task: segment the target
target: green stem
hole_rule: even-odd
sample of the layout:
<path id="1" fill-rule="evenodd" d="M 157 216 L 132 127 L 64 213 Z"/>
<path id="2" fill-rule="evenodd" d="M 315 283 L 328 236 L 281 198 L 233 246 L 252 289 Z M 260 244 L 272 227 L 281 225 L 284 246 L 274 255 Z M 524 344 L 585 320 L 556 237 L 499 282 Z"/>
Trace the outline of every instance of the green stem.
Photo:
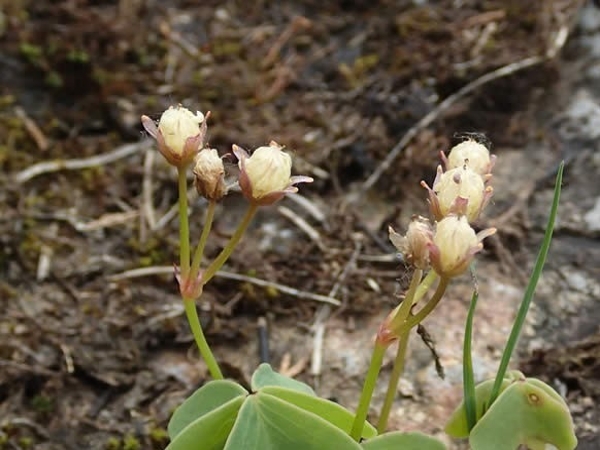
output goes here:
<path id="1" fill-rule="evenodd" d="M 449 282 L 449 278 L 445 277 L 441 277 L 439 283 L 435 292 L 432 297 L 422 309 L 416 314 L 408 319 L 406 322 L 407 329 L 412 328 L 420 323 L 433 311 L 440 301 L 444 294 L 446 289 Z"/>
<path id="2" fill-rule="evenodd" d="M 384 404 L 378 424 L 378 429 L 380 433 L 385 429 L 395 394 L 399 378 L 403 371 L 410 329 L 422 321 L 435 307 L 441 299 L 449 282 L 448 278 L 441 278 L 436 291 L 429 302 L 413 317 L 409 317 L 412 306 L 420 300 L 439 276 L 432 271 L 421 281 L 423 271 L 416 269 L 404 300 L 398 308 L 390 324 L 390 328 L 399 338 L 399 346 Z M 355 441 L 359 442 L 370 403 L 387 345 L 376 340 L 369 369 L 364 384 L 352 429 L 350 435 Z"/>
<path id="3" fill-rule="evenodd" d="M 421 299 L 427 292 L 435 281 L 440 277 L 434 270 L 430 270 L 429 272 L 421 282 L 416 291 L 414 295 L 413 304 L 418 303 Z"/>
<path id="4" fill-rule="evenodd" d="M 178 168 L 179 222 L 180 220 L 180 278 L 182 283 L 188 283 L 190 275 L 190 251 L 189 228 L 188 212 L 186 167 Z M 195 299 L 183 298 L 186 315 L 196 343 L 201 354 L 206 363 L 211 376 L 215 379 L 223 379 L 223 375 L 213 354 L 205 338 L 197 313 Z M 210 222 L 212 222 L 212 218 L 208 218 L 203 231 L 201 242 L 204 240 L 204 247 L 208 234 L 205 228 L 210 228 Z M 198 260 L 196 272 L 193 279 L 196 278 L 200 262 Z M 198 259 L 201 259 L 203 248 Z"/>
<path id="5" fill-rule="evenodd" d="M 404 327 L 405 320 L 406 321 L 415 302 L 415 296 L 416 292 L 420 286 L 423 271 L 419 269 L 416 269 L 413 274 L 409 288 L 393 319 L 390 328 L 393 330 L 397 330 Z"/>
<path id="6" fill-rule="evenodd" d="M 353 424 L 350 435 L 355 441 L 360 442 L 364 426 L 366 421 L 371 400 L 387 346 L 379 342 L 376 342 L 373 351 L 369 368 L 366 377 Z"/>
<path id="7" fill-rule="evenodd" d="M 409 331 L 405 331 L 399 338 L 397 354 L 389 381 L 384 403 L 382 407 L 377 427 L 378 434 L 384 433 L 385 431 L 393 403 L 395 399 L 399 380 L 403 372 L 406 353 L 410 334 Z"/>
<path id="8" fill-rule="evenodd" d="M 430 284 L 423 288 L 427 281 L 433 280 L 429 273 L 426 279 L 422 280 L 423 270 L 416 269 L 412 277 L 410 285 L 405 297 L 392 321 L 390 327 L 398 337 L 399 341 L 397 354 L 389 381 L 384 403 L 382 407 L 378 423 L 378 432 L 381 433 L 385 430 L 391 409 L 396 393 L 399 379 L 404 369 L 404 362 L 409 336 L 410 328 L 406 328 L 406 321 L 409 316 L 412 306 L 421 299 L 415 297 L 418 291 L 422 297 L 430 286 Z"/>
<path id="9" fill-rule="evenodd" d="M 209 371 L 213 379 L 224 379 L 223 375 L 215 358 L 207 342 L 200 323 L 196 308 L 196 304 L 194 299 L 184 299 L 185 312 L 193 334 L 196 343 L 201 354 L 207 365 Z"/>
<path id="10" fill-rule="evenodd" d="M 258 208 L 257 204 L 250 204 L 249 207 L 237 228 L 227 244 L 221 252 L 205 271 L 203 275 L 203 284 L 207 283 L 223 265 L 229 257 L 242 237 Z"/>
<path id="11" fill-rule="evenodd" d="M 186 167 L 178 168 L 178 191 L 179 199 L 178 204 L 179 208 L 180 236 L 180 263 L 181 279 L 186 280 L 188 276 L 190 268 L 190 254 L 189 231 L 188 212 L 187 189 L 187 184 Z"/>
<path id="12" fill-rule="evenodd" d="M 190 274 L 190 278 L 194 280 L 196 279 L 199 271 L 202 259 L 206 245 L 212 226 L 216 206 L 216 202 L 212 200 L 209 200 L 206 215 L 205 221 L 200 240 L 194 254 Z"/>

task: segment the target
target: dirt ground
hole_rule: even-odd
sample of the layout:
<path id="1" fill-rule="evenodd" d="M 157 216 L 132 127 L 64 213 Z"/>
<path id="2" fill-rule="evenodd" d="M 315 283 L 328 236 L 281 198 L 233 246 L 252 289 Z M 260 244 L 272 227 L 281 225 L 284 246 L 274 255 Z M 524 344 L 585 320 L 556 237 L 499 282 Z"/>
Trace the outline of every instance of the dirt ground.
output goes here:
<path id="1" fill-rule="evenodd" d="M 412 213 L 427 214 L 421 180 L 432 181 L 439 154 L 468 133 L 484 133 L 499 158 L 494 177 L 495 197 L 478 227 L 499 227 L 475 266 L 481 297 L 475 328 L 475 371 L 479 380 L 493 375 L 543 232 L 557 163 L 566 160 L 565 182 L 554 242 L 514 366 L 549 382 L 569 399 L 582 449 L 600 449 L 600 182 L 600 11 L 592 1 L 556 0 L 525 2 L 518 0 L 244 1 L 20 0 L 0 2 L 0 427 L 0 449 L 163 449 L 167 444 L 165 428 L 173 408 L 209 377 L 194 348 L 170 268 L 177 257 L 176 183 L 173 172 L 142 133 L 140 114 L 157 118 L 171 103 L 211 112 L 209 144 L 226 154 L 234 143 L 250 149 L 274 140 L 293 151 L 296 171 L 317 180 L 301 188 L 302 196 L 262 210 L 239 248 L 198 304 L 209 340 L 227 375 L 245 383 L 258 363 L 257 319 L 268 319 L 271 364 L 314 385 L 318 393 L 355 408 L 375 329 L 396 302 L 408 274 L 386 238 L 389 224 L 403 232 Z M 426 325 L 447 375 L 439 380 L 429 350 L 415 337 L 389 427 L 404 430 L 418 429 L 443 437 L 444 420 L 460 398 L 461 335 L 474 281 L 467 277 L 456 281 Z M 233 231 L 245 203 L 233 192 L 219 209 L 207 253 L 215 256 Z M 199 237 L 205 204 L 192 195 L 191 233 Z M 391 369 L 389 362 L 383 368 L 381 390 Z M 379 390 L 374 401 L 373 418 L 383 397 Z"/>

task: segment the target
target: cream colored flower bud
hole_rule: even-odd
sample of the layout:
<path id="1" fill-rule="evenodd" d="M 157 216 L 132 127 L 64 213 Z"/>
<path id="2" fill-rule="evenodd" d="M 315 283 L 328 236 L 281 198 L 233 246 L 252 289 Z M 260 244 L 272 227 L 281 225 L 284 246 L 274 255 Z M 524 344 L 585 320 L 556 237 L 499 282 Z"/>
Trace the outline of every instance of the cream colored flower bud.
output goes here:
<path id="1" fill-rule="evenodd" d="M 180 154 L 184 152 L 185 142 L 189 137 L 194 137 L 200 133 L 200 125 L 203 121 L 204 117 L 202 113 L 198 112 L 194 114 L 189 110 L 181 106 L 175 107 L 171 107 L 163 113 L 160 119 L 158 127 L 162 134 L 165 140 L 165 144 L 169 146 L 172 150 Z"/>
<path id="2" fill-rule="evenodd" d="M 430 257 L 432 266 L 437 273 L 441 276 L 448 277 L 454 277 L 460 275 L 467 269 L 475 254 L 483 248 L 482 239 L 495 233 L 496 229 L 486 229 L 477 235 L 468 222 L 465 216 L 450 215 L 437 223 L 435 232 L 433 238 L 433 244 L 430 248 Z"/>
<path id="3" fill-rule="evenodd" d="M 227 194 L 227 190 L 224 178 L 225 171 L 222 159 L 220 158 L 216 149 L 202 149 L 195 158 L 195 163 L 193 171 L 195 178 L 195 186 L 198 194 L 209 200 L 217 201 Z"/>
<path id="4" fill-rule="evenodd" d="M 290 156 L 286 153 L 277 145 L 258 147 L 251 156 L 245 161 L 245 169 L 252 186 L 252 196 L 255 198 L 261 198 L 273 192 L 283 191 L 290 184 L 292 161 Z"/>
<path id="5" fill-rule="evenodd" d="M 448 156 L 446 163 L 446 169 L 448 170 L 461 167 L 466 165 L 476 173 L 482 176 L 490 173 L 493 165 L 494 158 L 490 156 L 490 153 L 487 147 L 471 139 L 469 139 L 453 147 Z"/>
<path id="6" fill-rule="evenodd" d="M 159 150 L 169 163 L 179 168 L 186 167 L 193 159 L 200 148 L 202 148 L 205 135 L 207 130 L 206 121 L 210 113 L 205 116 L 199 112 L 195 114 L 182 106 L 172 107 L 172 106 L 162 114 L 157 127 L 153 120 L 146 116 L 142 116 L 142 122 L 145 128 L 157 141 Z"/>
<path id="7" fill-rule="evenodd" d="M 303 176 L 291 177 L 292 158 L 282 150 L 282 146 L 273 141 L 267 146 L 260 147 L 250 156 L 242 149 L 234 144 L 233 151 L 239 160 L 240 173 L 239 184 L 243 194 L 251 202 L 261 205 L 271 204 L 280 199 L 287 193 L 297 192 L 297 188 L 292 185 L 301 182 L 313 182 L 312 178 Z"/>
<path id="8" fill-rule="evenodd" d="M 486 189 L 483 178 L 464 164 L 463 166 L 451 169 L 441 174 L 433 188 L 437 201 L 439 211 L 435 211 L 436 218 L 444 217 L 451 213 L 463 214 L 467 216 L 469 222 L 475 220 L 479 215 L 484 205 Z"/>
<path id="9" fill-rule="evenodd" d="M 391 242 L 403 256 L 406 261 L 419 269 L 426 270 L 429 266 L 429 249 L 432 242 L 433 232 L 431 225 L 428 219 L 420 216 L 414 216 L 404 237 L 397 233 L 390 227 L 389 230 L 389 237 Z"/>

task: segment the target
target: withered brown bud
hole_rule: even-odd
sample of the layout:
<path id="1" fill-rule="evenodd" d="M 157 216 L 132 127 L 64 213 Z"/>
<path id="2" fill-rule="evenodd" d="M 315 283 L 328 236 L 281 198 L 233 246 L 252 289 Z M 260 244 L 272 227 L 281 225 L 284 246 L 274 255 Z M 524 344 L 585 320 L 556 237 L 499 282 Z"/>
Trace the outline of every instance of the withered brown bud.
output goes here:
<path id="1" fill-rule="evenodd" d="M 194 184 L 199 195 L 204 197 L 209 200 L 218 201 L 227 194 L 227 190 L 224 178 L 225 171 L 222 159 L 220 158 L 216 149 L 209 149 L 208 148 L 200 151 L 195 158 L 195 163 L 193 171 L 195 178 Z"/>
<path id="2" fill-rule="evenodd" d="M 432 241 L 433 235 L 433 229 L 428 219 L 420 216 L 414 216 L 407 230 L 406 236 L 402 236 L 389 227 L 389 237 L 391 242 L 403 256 L 408 263 L 413 265 L 417 268 L 425 270 L 429 267 L 429 247 Z"/>

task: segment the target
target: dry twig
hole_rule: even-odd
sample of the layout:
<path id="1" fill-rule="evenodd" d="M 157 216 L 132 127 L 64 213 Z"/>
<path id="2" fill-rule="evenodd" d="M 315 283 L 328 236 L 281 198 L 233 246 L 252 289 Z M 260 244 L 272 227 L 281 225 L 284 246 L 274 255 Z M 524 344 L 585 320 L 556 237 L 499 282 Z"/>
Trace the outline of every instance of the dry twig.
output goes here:
<path id="1" fill-rule="evenodd" d="M 50 143 L 42 131 L 34 121 L 29 117 L 24 109 L 20 107 L 15 107 L 15 113 L 22 121 L 26 130 L 35 142 L 38 148 L 42 151 L 46 151 L 50 147 Z"/>
<path id="2" fill-rule="evenodd" d="M 87 222 L 72 221 L 73 225 L 77 231 L 83 232 L 87 232 L 119 225 L 124 224 L 138 217 L 139 212 L 134 210 L 135 211 L 128 211 L 117 213 L 108 213 L 101 216 L 97 219 Z"/>
<path id="3" fill-rule="evenodd" d="M 246 282 L 262 287 L 266 287 L 274 289 L 278 291 L 298 298 L 325 303 L 336 306 L 338 306 L 342 303 L 334 297 L 321 295 L 299 290 L 292 287 L 269 281 L 257 278 L 225 271 L 218 271 L 215 276 L 220 278 L 229 279 Z M 117 281 L 125 279 L 155 275 L 168 274 L 173 274 L 173 267 L 169 266 L 154 266 L 150 267 L 130 270 L 109 277 L 109 281 Z"/>
<path id="4" fill-rule="evenodd" d="M 156 228 L 156 215 L 153 202 L 153 171 L 156 152 L 149 151 L 151 152 L 146 152 L 144 163 L 144 175 L 142 185 L 142 201 L 140 219 L 140 242 L 145 242 L 147 238 L 147 226 L 152 230 Z"/>
<path id="5" fill-rule="evenodd" d="M 104 154 L 92 156 L 93 157 L 67 160 L 62 160 L 48 161 L 35 164 L 20 172 L 15 175 L 15 181 L 20 184 L 28 181 L 40 175 L 65 170 L 78 170 L 100 166 L 108 164 L 130 156 L 144 150 L 150 148 L 152 144 L 152 140 L 144 140 L 131 144 L 123 145 L 112 151 Z"/>
<path id="6" fill-rule="evenodd" d="M 323 224 L 326 229 L 329 227 L 327 223 L 327 218 L 324 212 L 323 213 L 316 204 L 306 197 L 299 194 L 295 194 L 289 195 L 286 198 L 300 206 L 310 214 L 314 219 Z"/>
<path id="7" fill-rule="evenodd" d="M 305 357 L 301 357 L 299 360 L 292 364 L 292 359 L 291 354 L 288 352 L 283 355 L 282 360 L 278 369 L 279 373 L 285 376 L 293 378 L 303 372 L 309 360 Z"/>
<path id="8" fill-rule="evenodd" d="M 159 230 L 165 226 L 178 215 L 179 202 L 175 202 L 169 209 L 161 218 L 156 221 L 154 227 L 150 230 L 155 231 Z M 192 215 L 194 205 L 191 199 L 197 197 L 195 187 L 190 187 L 187 192 L 188 202 L 188 217 Z"/>
<path id="9" fill-rule="evenodd" d="M 325 248 L 320 235 L 318 231 L 314 228 L 305 220 L 293 211 L 285 206 L 279 206 L 277 209 L 280 214 L 289 220 L 301 230 L 322 250 L 326 249 Z"/>
<path id="10" fill-rule="evenodd" d="M 386 172 L 397 157 L 410 141 L 442 115 L 455 103 L 482 86 L 496 80 L 553 59 L 564 45 L 568 36 L 568 26 L 564 25 L 558 31 L 552 43 L 544 54 L 530 57 L 504 66 L 485 74 L 464 86 L 456 92 L 445 99 L 413 126 L 405 134 L 368 178 L 364 182 L 358 192 L 347 200 L 354 202 L 375 185 L 381 176 Z"/>
<path id="11" fill-rule="evenodd" d="M 321 374 L 322 360 L 322 352 L 325 327 L 326 322 L 331 313 L 331 307 L 328 305 L 324 305 L 316 312 L 313 327 L 313 350 L 311 360 L 311 374 L 316 377 Z M 331 290 L 328 296 L 335 296 L 343 284 L 350 273 L 355 267 L 362 246 L 360 242 L 356 242 L 354 251 L 339 276 Z"/>
<path id="12" fill-rule="evenodd" d="M 50 434 L 47 432 L 45 427 L 30 419 L 25 417 L 13 417 L 15 418 L 4 419 L 0 424 L 0 429 L 7 429 L 15 427 L 26 426 L 30 428 L 36 432 L 39 436 L 47 440 L 50 440 Z"/>
<path id="13" fill-rule="evenodd" d="M 305 17 L 301 16 L 296 16 L 276 40 L 271 47 L 261 64 L 262 68 L 265 69 L 273 65 L 276 61 L 283 47 L 293 36 L 295 34 L 311 26 L 311 21 Z"/>
<path id="14" fill-rule="evenodd" d="M 0 359 L 0 367 L 11 367 L 18 370 L 22 372 L 30 373 L 43 376 L 52 377 L 60 375 L 60 373 L 56 372 L 43 368 L 25 364 L 10 360 Z"/>
<path id="15" fill-rule="evenodd" d="M 65 361 L 65 366 L 68 374 L 70 374 L 74 373 L 75 368 L 71 350 L 70 349 L 67 345 L 61 343 L 59 346 L 63 354 Z"/>

